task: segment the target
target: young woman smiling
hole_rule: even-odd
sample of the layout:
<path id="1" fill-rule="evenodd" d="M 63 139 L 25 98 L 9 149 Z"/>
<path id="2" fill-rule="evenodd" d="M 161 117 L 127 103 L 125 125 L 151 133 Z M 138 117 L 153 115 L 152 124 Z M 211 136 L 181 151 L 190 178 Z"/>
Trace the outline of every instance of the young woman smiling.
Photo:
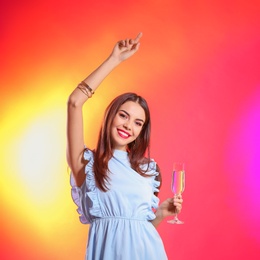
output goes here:
<path id="1" fill-rule="evenodd" d="M 100 131 L 97 145 L 95 149 L 86 148 L 83 136 L 83 125 L 82 108 L 84 103 L 90 98 L 101 83 L 116 66 L 136 53 L 140 46 L 141 33 L 134 39 L 128 39 L 117 42 L 110 56 L 93 72 L 83 81 L 79 84 L 71 94 L 68 101 L 67 150 L 67 159 L 71 172 L 72 198 L 77 205 L 81 223 L 90 224 L 86 259 L 91 260 L 111 259 L 120 260 L 138 260 L 167 259 L 162 240 L 156 230 L 159 223 L 166 217 L 180 212 L 182 205 L 182 196 L 167 199 L 160 204 L 157 195 L 159 191 L 161 177 L 159 169 L 155 161 L 150 158 L 150 113 L 147 103 L 144 98 L 134 93 L 125 93 L 115 98 L 106 109 L 103 122 Z"/>

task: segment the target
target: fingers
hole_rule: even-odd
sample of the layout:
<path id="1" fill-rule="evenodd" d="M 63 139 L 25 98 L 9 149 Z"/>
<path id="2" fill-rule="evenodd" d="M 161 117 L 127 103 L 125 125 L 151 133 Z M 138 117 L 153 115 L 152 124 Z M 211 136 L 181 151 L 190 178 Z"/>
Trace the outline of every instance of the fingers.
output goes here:
<path id="1" fill-rule="evenodd" d="M 173 198 L 173 205 L 174 205 L 176 209 L 176 213 L 179 213 L 181 211 L 182 207 L 183 200 L 181 195 L 179 195 Z"/>
<path id="2" fill-rule="evenodd" d="M 119 41 L 119 47 L 122 48 L 130 48 L 128 47 L 133 45 L 132 40 L 133 39 L 127 39 Z"/>
<path id="3" fill-rule="evenodd" d="M 175 198 L 182 200 L 182 195 L 180 194 L 175 196 L 177 197 Z"/>
<path id="4" fill-rule="evenodd" d="M 132 49 L 132 48 L 135 44 L 134 40 L 130 39 L 124 39 L 126 40 L 122 40 L 117 44 L 119 44 L 119 48 L 122 49 L 122 48 L 129 49 L 129 50 Z"/>
<path id="5" fill-rule="evenodd" d="M 140 32 L 135 39 L 128 39 L 128 38 L 124 40 L 119 41 L 118 44 L 118 45 L 120 49 L 125 48 L 129 50 L 133 49 L 138 48 L 140 44 L 139 41 L 142 36 L 142 33 Z"/>
<path id="6" fill-rule="evenodd" d="M 142 33 L 141 31 L 134 40 L 135 43 L 138 43 L 143 34 Z"/>
<path id="7" fill-rule="evenodd" d="M 174 206 L 176 204 L 182 204 L 183 202 L 182 196 L 180 195 L 177 196 L 173 198 L 173 202 Z"/>

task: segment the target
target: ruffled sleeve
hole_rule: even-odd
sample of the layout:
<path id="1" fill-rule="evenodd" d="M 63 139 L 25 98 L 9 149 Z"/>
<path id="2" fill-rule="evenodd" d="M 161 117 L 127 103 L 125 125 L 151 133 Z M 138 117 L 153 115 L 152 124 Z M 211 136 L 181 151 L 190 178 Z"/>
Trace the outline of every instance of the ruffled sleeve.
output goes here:
<path id="1" fill-rule="evenodd" d="M 84 182 L 81 187 L 77 187 L 72 174 L 70 176 L 71 192 L 72 198 L 74 202 L 78 207 L 77 211 L 79 215 L 80 223 L 87 224 L 91 223 L 93 218 L 97 217 L 101 217 L 101 213 L 100 206 L 97 193 L 97 188 L 95 184 L 95 179 L 93 170 L 93 166 L 94 160 L 93 153 L 90 149 L 85 149 L 83 156 L 84 160 L 88 161 L 87 165 L 85 166 L 85 170 L 86 178 Z"/>
<path id="2" fill-rule="evenodd" d="M 158 207 L 160 199 L 154 194 L 155 192 L 159 192 L 160 181 L 157 181 L 156 178 L 159 174 L 158 170 L 157 172 L 156 162 L 153 160 L 149 163 L 149 167 L 147 172 L 146 173 L 146 174 L 151 176 L 150 181 L 150 185 L 151 183 L 153 193 L 152 195 L 151 203 L 151 207 L 148 213 L 147 218 L 148 220 L 152 220 L 155 219 L 156 215 L 155 217 L 154 210 L 156 210 Z M 143 167 L 146 167 L 147 169 L 147 165 Z"/>

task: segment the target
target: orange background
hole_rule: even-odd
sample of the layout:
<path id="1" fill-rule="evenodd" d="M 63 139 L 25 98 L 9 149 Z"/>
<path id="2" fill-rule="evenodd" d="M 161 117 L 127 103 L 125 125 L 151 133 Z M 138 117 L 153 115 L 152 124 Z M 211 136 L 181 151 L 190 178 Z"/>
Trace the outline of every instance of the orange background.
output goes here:
<path id="1" fill-rule="evenodd" d="M 101 1 L 27 1 L 12 0 L 1 4 L 0 28 L 1 42 L 0 82 L 1 86 L 0 128 L 1 216 L 1 243 L 0 258 L 5 260 L 84 259 L 88 227 L 79 223 L 76 207 L 70 196 L 69 175 L 65 158 L 66 140 L 66 100 L 72 89 L 107 57 L 117 40 L 136 36 L 137 32 L 143 31 L 140 52 L 113 71 L 84 108 L 86 144 L 94 149 L 104 109 L 116 95 L 129 91 L 137 92 L 145 97 L 150 105 L 152 117 L 152 156 L 159 163 L 163 176 L 163 184 L 160 196 L 162 200 L 172 195 L 170 189 L 170 175 L 173 161 L 184 161 L 186 165 L 186 186 L 183 209 L 179 217 L 186 222 L 182 226 L 173 226 L 164 221 L 159 228 L 169 259 L 212 259 L 260 259 L 260 176 L 260 17 L 260 1 Z"/>

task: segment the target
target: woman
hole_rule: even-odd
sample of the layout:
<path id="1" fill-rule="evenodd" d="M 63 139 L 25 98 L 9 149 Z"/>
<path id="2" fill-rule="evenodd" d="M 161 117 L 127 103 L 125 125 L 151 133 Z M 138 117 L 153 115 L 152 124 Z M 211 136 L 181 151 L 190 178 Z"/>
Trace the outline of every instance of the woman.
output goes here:
<path id="1" fill-rule="evenodd" d="M 89 232 L 88 245 L 85 259 L 94 259 L 99 260 L 103 259 L 146 260 L 158 259 L 162 260 L 167 258 L 162 241 L 156 229 L 159 223 L 166 217 L 180 212 L 182 203 L 182 197 L 167 199 L 158 206 L 159 200 L 157 195 L 160 184 L 160 174 L 156 163 L 150 157 L 149 145 L 150 141 L 150 114 L 146 101 L 141 97 L 133 93 L 125 93 L 114 99 L 107 108 L 100 132 L 96 149 L 93 151 L 84 147 L 83 132 L 82 105 L 92 96 L 99 85 L 111 71 L 123 61 L 130 57 L 138 51 L 142 35 L 140 32 L 135 39 L 128 39 L 118 42 L 115 46 L 110 56 L 73 91 L 68 100 L 68 119 L 67 134 L 68 138 L 67 153 L 67 160 L 72 172 L 71 180 L 73 201 L 77 204 L 81 222 L 91 224 Z"/>

